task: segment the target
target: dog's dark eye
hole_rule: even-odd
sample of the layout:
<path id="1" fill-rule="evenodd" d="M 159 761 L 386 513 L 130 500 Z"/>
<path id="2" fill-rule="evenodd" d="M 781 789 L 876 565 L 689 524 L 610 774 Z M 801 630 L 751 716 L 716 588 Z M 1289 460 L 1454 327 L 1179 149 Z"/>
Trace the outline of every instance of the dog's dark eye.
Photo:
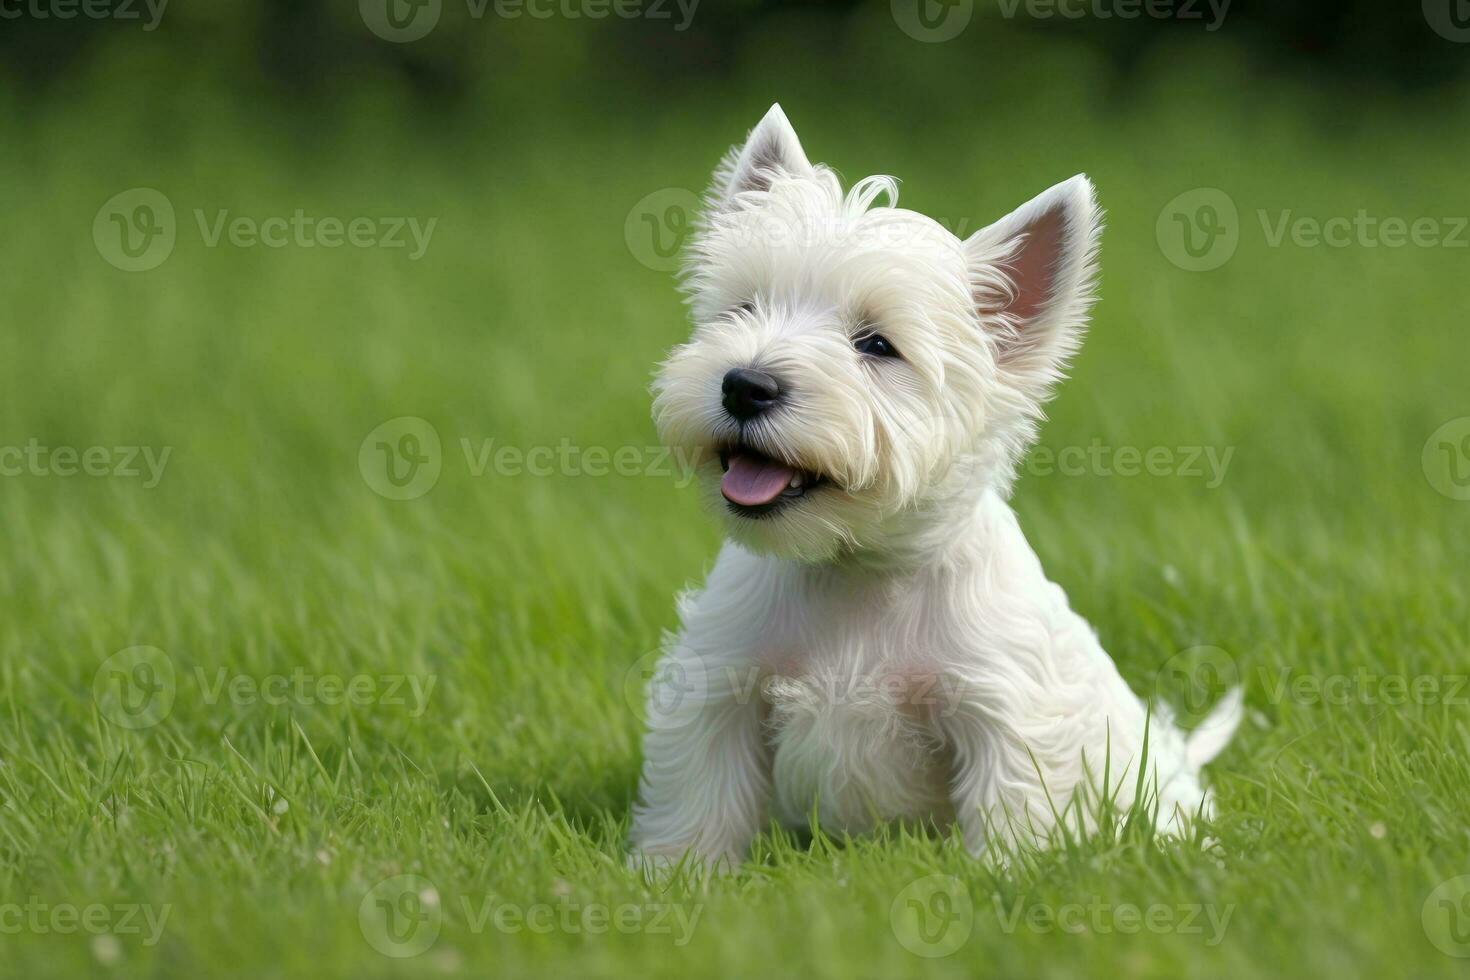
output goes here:
<path id="1" fill-rule="evenodd" d="M 874 333 L 868 333 L 854 339 L 854 347 L 859 353 L 876 357 L 898 357 L 899 353 L 892 343 L 881 335 Z"/>
<path id="2" fill-rule="evenodd" d="M 734 311 L 742 315 L 748 316 L 753 315 L 755 311 L 755 305 L 751 302 L 744 302 L 736 306 Z"/>

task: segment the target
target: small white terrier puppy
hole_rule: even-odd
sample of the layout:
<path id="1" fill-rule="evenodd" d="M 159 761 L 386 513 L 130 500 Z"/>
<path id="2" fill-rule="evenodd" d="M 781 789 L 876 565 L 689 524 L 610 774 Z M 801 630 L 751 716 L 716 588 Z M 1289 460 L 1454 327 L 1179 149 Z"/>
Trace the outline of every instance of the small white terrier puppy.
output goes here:
<path id="1" fill-rule="evenodd" d="M 979 855 L 996 835 L 1041 846 L 1070 805 L 1106 797 L 1124 810 L 1133 804 L 1147 738 L 1145 793 L 1164 832 L 1178 832 L 1212 805 L 1199 770 L 1227 744 L 1242 714 L 1236 690 L 1189 736 L 1157 708 L 1152 719 L 1060 588 L 1048 580 L 1006 502 L 1018 462 L 1034 438 L 1043 407 L 1080 340 L 1092 299 L 1101 216 L 1088 178 L 1073 176 L 963 242 L 931 219 L 898 207 L 895 180 L 869 176 L 845 194 L 831 169 L 810 163 L 778 105 L 718 167 L 683 274 L 695 325 L 691 341 L 671 352 L 655 383 L 654 415 L 665 443 L 699 454 L 701 483 L 730 533 L 703 589 L 680 599 L 681 631 L 671 636 L 649 689 L 645 760 L 631 834 L 632 861 L 737 864 L 768 820 L 853 834 L 892 819 L 958 823 L 968 850 Z M 1082 826 L 1091 830 L 1094 807 L 1078 805 Z"/>

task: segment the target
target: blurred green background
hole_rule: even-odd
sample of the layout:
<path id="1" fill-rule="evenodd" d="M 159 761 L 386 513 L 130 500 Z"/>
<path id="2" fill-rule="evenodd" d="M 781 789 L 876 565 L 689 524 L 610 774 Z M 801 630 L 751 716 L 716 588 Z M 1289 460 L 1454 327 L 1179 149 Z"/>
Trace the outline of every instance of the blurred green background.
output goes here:
<path id="1" fill-rule="evenodd" d="M 0 276 L 0 466 L 28 447 L 108 448 L 109 476 L 15 468 L 0 477 L 0 969 L 9 975 L 347 975 L 1234 976 L 1310 970 L 1344 976 L 1455 975 L 1470 950 L 1467 705 L 1447 693 L 1466 672 L 1470 392 L 1465 388 L 1470 55 L 1456 4 L 1233 5 L 1127 19 L 1102 0 L 1075 19 L 1022 3 L 705 3 L 631 5 L 640 16 L 592 18 L 585 0 L 566 0 L 546 19 L 455 3 L 393 9 L 421 38 L 385 39 L 381 5 L 172 1 L 155 22 L 143 4 L 65 19 L 63 0 L 0 4 L 0 205 L 8 245 Z M 1031 460 L 1015 497 L 1026 533 L 1138 691 L 1180 704 L 1189 694 L 1161 682 L 1202 658 L 1245 682 L 1251 718 L 1212 772 L 1222 810 L 1211 848 L 1101 840 L 1003 870 L 975 864 L 944 836 L 901 831 L 872 843 L 771 836 L 741 874 L 706 885 L 648 883 L 623 869 L 621 845 L 636 778 L 640 669 L 718 547 L 719 531 L 656 453 L 646 388 L 655 362 L 688 331 L 666 259 L 713 164 L 778 100 L 813 156 L 847 176 L 899 175 L 903 202 L 966 234 L 1077 171 L 1092 176 L 1107 214 L 1100 302 L 1089 339 L 1043 430 L 1042 446 L 1230 453 L 1220 474 L 1061 472 Z M 1005 928 L 1013 902 L 1231 908 L 1221 942 L 1187 932 Z M 699 910 L 693 935 L 495 928 L 469 913 L 484 902 Z M 293 676 L 432 681 L 425 703 L 330 705 L 297 692 L 279 701 L 217 694 L 216 678 Z M 894 924 L 904 887 L 932 873 L 958 880 L 974 902 L 966 942 L 942 957 Z M 107 698 L 109 657 L 138 645 L 156 648 L 174 673 L 167 710 L 130 729 Z M 371 464 L 380 424 L 419 418 L 439 440 L 433 486 L 403 501 Z M 417 248 L 248 244 L 250 227 L 309 217 L 430 233 Z M 421 951 L 364 926 L 375 887 L 404 874 L 439 930 Z M 1345 704 L 1281 690 L 1281 679 L 1363 675 L 1437 681 L 1440 693 L 1387 704 L 1357 680 Z M 597 475 L 584 456 L 541 477 L 479 456 L 563 446 L 635 451 L 636 473 Z M 118 928 L 64 930 L 36 905 L 167 908 L 157 941 Z M 170 453 L 157 481 L 115 473 L 128 446 Z M 1378 229 L 1312 245 L 1311 225 L 1362 215 Z M 1421 241 L 1390 245 L 1382 222 L 1423 220 Z"/>

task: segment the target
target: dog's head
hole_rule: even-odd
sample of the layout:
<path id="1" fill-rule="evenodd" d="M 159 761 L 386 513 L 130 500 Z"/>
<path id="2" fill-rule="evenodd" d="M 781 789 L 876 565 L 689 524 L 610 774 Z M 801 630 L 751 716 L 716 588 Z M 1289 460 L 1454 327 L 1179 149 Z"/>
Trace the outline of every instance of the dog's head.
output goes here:
<path id="1" fill-rule="evenodd" d="M 755 549 L 817 562 L 876 547 L 929 514 L 949 513 L 988 487 L 1006 490 L 1054 385 L 1079 342 L 1089 307 L 1100 219 L 1089 180 L 1074 176 L 963 241 L 926 216 L 898 208 L 895 180 L 867 177 L 845 194 L 831 169 L 810 163 L 780 107 L 776 106 L 718 168 L 686 261 L 684 280 L 696 324 L 691 340 L 673 351 L 655 380 L 655 417 L 665 442 L 700 454 L 702 483 L 738 541 Z"/>

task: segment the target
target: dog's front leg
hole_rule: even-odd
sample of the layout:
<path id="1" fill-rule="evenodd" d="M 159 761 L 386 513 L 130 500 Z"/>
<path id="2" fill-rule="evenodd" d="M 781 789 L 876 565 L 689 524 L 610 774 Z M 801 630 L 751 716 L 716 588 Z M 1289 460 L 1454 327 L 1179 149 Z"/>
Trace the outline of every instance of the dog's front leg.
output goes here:
<path id="1" fill-rule="evenodd" d="M 683 642 L 664 654 L 648 691 L 649 726 L 644 739 L 644 762 L 640 786 L 640 801 L 633 813 L 631 840 L 633 862 L 673 863 L 686 854 L 707 866 L 739 864 L 765 816 L 771 781 L 769 751 L 764 741 L 757 681 L 753 668 L 729 658 L 700 655 Z"/>
<path id="2" fill-rule="evenodd" d="M 997 836 L 1016 842 L 1032 837 L 1037 813 L 1029 789 L 1036 783 L 1034 763 L 1024 743 L 972 689 L 965 692 L 940 724 L 953 760 L 950 787 L 950 798 L 956 821 L 961 830 L 967 852 L 979 858 Z M 965 691 L 965 682 L 957 682 L 957 690 Z"/>

